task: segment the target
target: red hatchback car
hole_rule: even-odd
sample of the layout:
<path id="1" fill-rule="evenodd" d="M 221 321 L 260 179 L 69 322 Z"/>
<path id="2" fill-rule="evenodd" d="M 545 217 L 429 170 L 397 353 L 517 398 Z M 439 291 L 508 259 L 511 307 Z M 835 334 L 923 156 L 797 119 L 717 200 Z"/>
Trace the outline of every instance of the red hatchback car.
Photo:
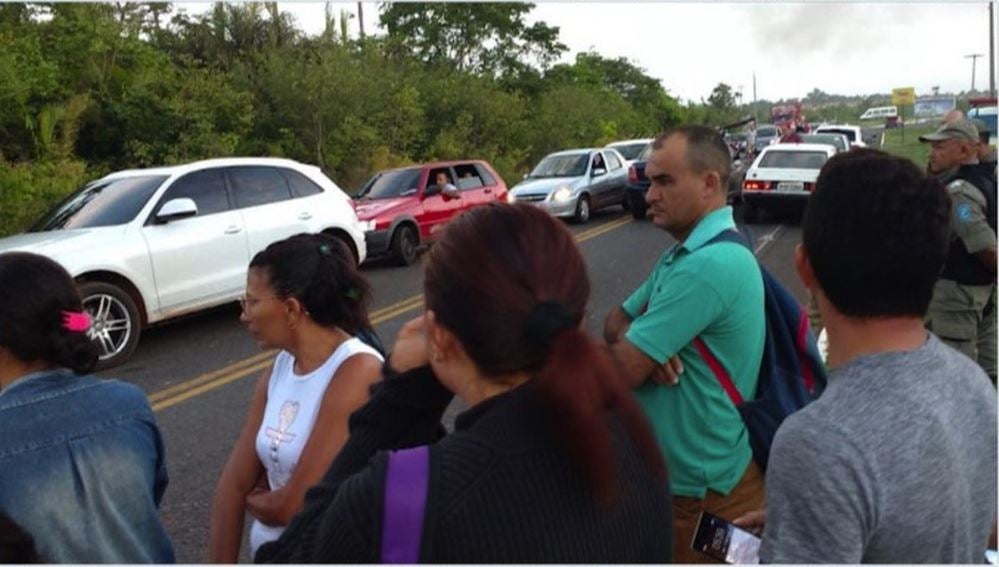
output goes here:
<path id="1" fill-rule="evenodd" d="M 463 211 L 495 201 L 505 201 L 507 187 L 503 180 L 487 162 L 478 160 L 429 163 L 380 172 L 369 179 L 355 199 L 355 209 L 366 238 L 368 257 L 391 255 L 401 266 L 415 263 L 419 246 L 434 240 L 446 223 Z"/>

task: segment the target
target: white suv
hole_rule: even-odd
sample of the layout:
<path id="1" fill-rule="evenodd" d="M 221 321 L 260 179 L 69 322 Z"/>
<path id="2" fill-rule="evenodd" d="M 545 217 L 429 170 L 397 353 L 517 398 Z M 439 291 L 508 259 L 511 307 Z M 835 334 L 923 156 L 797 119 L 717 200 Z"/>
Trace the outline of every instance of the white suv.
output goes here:
<path id="1" fill-rule="evenodd" d="M 298 233 L 327 233 L 344 241 L 359 264 L 366 256 L 365 238 L 349 198 L 316 167 L 284 159 L 252 158 L 230 158 L 201 161 L 178 166 L 116 172 L 88 184 L 55 207 L 26 233 L 0 240 L 0 252 L 25 251 L 46 255 L 63 265 L 78 282 L 86 309 L 95 320 L 89 335 L 101 345 L 101 368 L 123 363 L 134 351 L 143 326 L 236 300 L 243 293 L 249 260 L 269 244 Z"/>

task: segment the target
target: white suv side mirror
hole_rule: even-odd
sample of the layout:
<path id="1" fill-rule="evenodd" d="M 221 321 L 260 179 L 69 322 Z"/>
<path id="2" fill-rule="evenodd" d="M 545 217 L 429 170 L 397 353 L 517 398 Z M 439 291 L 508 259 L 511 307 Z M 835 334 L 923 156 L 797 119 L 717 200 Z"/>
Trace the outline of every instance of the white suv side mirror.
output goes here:
<path id="1" fill-rule="evenodd" d="M 169 201 L 162 206 L 156 216 L 156 222 L 164 224 L 185 218 L 196 216 L 199 212 L 196 204 L 191 198 L 177 198 Z"/>

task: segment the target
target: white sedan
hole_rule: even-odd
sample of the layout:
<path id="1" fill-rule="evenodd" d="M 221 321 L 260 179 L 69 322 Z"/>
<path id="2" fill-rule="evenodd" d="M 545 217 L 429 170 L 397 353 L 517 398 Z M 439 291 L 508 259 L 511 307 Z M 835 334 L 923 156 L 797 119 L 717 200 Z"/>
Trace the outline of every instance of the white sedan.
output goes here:
<path id="1" fill-rule="evenodd" d="M 815 130 L 814 134 L 841 134 L 846 136 L 850 143 L 851 147 L 867 147 L 864 140 L 862 128 L 858 126 L 841 124 L 839 125 L 822 125 Z"/>
<path id="2" fill-rule="evenodd" d="M 747 223 L 758 222 L 761 209 L 805 203 L 813 190 L 820 170 L 827 160 L 836 153 L 836 148 L 826 144 L 778 144 L 765 147 L 746 173 L 742 188 L 742 197 L 744 204 L 744 218 Z"/>
<path id="3" fill-rule="evenodd" d="M 651 144 L 655 140 L 652 138 L 644 138 L 642 139 L 636 139 L 614 142 L 606 146 L 606 148 L 613 149 L 619 152 L 620 156 L 624 159 L 624 167 L 629 168 Z"/>
<path id="4" fill-rule="evenodd" d="M 27 232 L 0 240 L 0 252 L 25 251 L 48 256 L 66 268 L 78 283 L 85 306 L 94 321 L 89 335 L 101 346 L 100 367 L 109 367 L 125 361 L 136 347 L 141 329 L 150 324 L 237 300 L 243 292 L 249 260 L 269 244 L 298 233 L 327 233 L 342 240 L 360 263 L 366 257 L 365 239 L 349 197 L 316 167 L 284 159 L 252 158 L 227 158 L 176 166 L 116 172 L 88 184 L 55 207 Z"/>

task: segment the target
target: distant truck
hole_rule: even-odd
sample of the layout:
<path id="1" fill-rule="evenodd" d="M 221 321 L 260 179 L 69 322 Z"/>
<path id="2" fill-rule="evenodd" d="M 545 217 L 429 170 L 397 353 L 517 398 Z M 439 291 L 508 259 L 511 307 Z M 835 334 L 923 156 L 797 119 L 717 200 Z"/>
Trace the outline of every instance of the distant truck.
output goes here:
<path id="1" fill-rule="evenodd" d="M 807 126 L 802 111 L 802 106 L 800 102 L 795 102 L 776 105 L 771 108 L 771 123 L 776 126 L 782 128 L 789 125 L 802 126 Z"/>

